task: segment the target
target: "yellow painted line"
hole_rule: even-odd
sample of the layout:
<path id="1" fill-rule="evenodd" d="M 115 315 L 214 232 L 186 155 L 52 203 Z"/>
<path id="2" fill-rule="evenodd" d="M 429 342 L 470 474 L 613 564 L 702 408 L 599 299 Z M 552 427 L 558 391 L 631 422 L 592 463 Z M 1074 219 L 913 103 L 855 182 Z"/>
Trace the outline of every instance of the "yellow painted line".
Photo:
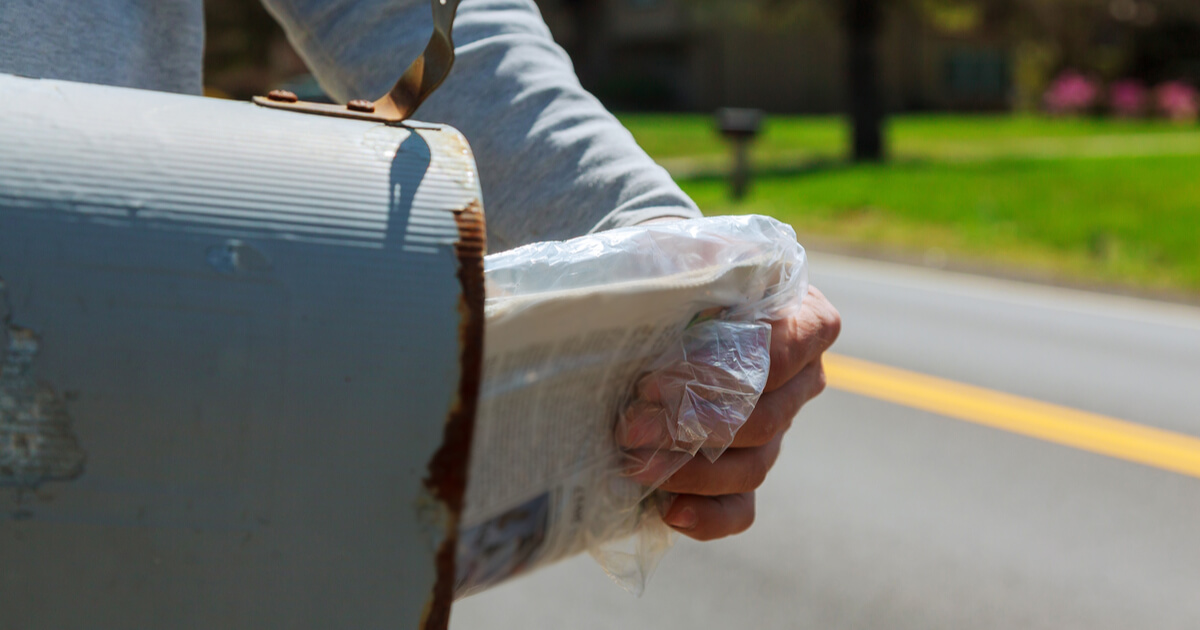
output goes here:
<path id="1" fill-rule="evenodd" d="M 1200 438 L 1149 427 L 1113 418 L 839 355 L 826 354 L 824 359 L 828 385 L 837 389 L 945 416 L 1116 458 L 1200 478 Z"/>

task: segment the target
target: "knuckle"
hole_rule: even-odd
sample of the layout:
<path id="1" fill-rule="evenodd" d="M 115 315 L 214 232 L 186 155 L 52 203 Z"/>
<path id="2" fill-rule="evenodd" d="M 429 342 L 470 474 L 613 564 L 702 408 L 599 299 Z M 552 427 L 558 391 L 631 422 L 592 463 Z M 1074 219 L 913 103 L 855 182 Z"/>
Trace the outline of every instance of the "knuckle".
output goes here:
<path id="1" fill-rule="evenodd" d="M 787 419 L 790 400 L 783 396 L 773 396 L 766 399 L 760 399 L 760 404 L 762 411 L 759 422 L 757 422 L 752 437 L 755 446 L 765 445 L 772 440 L 781 430 Z"/>
<path id="2" fill-rule="evenodd" d="M 769 467 L 763 447 L 759 447 L 754 456 L 747 459 L 741 486 L 738 490 L 741 492 L 750 492 L 755 490 L 762 485 L 765 480 Z"/>
<path id="3" fill-rule="evenodd" d="M 827 375 L 822 365 L 818 364 L 818 367 L 815 378 L 810 398 L 817 396 L 824 392 L 827 386 Z"/>
<path id="4" fill-rule="evenodd" d="M 746 423 L 736 436 L 740 447 L 757 447 L 767 445 L 779 435 L 790 429 L 794 419 L 806 401 L 816 395 L 810 392 L 812 386 L 804 381 L 811 380 L 808 373 L 802 373 L 785 387 L 760 398 L 753 413 L 752 420 Z"/>
<path id="5" fill-rule="evenodd" d="M 805 353 L 805 341 L 807 336 L 805 332 L 806 327 L 804 322 L 796 320 L 789 320 L 783 335 L 779 338 L 784 342 L 781 348 L 782 352 L 780 358 L 785 364 L 789 365 L 793 363 Z"/>
<path id="6" fill-rule="evenodd" d="M 778 415 L 770 414 L 769 419 L 762 424 L 755 433 L 754 440 L 754 446 L 760 446 L 766 444 L 775 438 L 775 434 L 779 432 L 779 420 Z"/>
<path id="7" fill-rule="evenodd" d="M 819 317 L 820 325 L 825 337 L 832 343 L 840 334 L 842 326 L 842 320 L 839 311 L 830 304 L 826 308 L 822 309 Z"/>
<path id="8" fill-rule="evenodd" d="M 764 435 L 769 432 L 766 426 L 769 422 L 765 417 L 766 414 L 760 414 L 756 417 L 754 422 L 749 422 L 740 429 L 736 437 L 739 443 L 743 446 L 758 446 L 764 442 Z M 760 409 L 764 406 L 761 402 Z"/>
<path id="9" fill-rule="evenodd" d="M 775 433 L 775 428 L 778 422 L 778 410 L 779 404 L 777 400 L 777 396 L 760 397 L 757 409 L 759 411 L 759 415 L 753 427 L 752 436 L 756 441 L 769 441 L 770 437 Z"/>

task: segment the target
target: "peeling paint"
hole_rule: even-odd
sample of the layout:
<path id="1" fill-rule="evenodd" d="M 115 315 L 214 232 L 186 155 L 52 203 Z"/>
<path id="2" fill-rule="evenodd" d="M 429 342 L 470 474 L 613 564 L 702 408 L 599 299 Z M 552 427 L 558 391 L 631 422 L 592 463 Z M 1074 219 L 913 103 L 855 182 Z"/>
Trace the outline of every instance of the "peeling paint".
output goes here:
<path id="1" fill-rule="evenodd" d="M 82 474 L 86 456 L 71 430 L 71 422 L 64 401 L 50 385 L 36 381 L 33 375 L 33 365 L 40 348 L 39 339 L 33 331 L 13 324 L 4 285 L 0 279 L 0 301 L 5 305 L 3 329 L 4 352 L 0 370 L 0 487 L 36 488 L 44 482 L 71 480 Z"/>
<path id="2" fill-rule="evenodd" d="M 206 260 L 212 268 L 223 274 L 252 273 L 269 271 L 272 266 L 270 260 L 260 251 L 251 244 L 235 239 L 231 239 L 221 244 L 210 247 L 206 250 Z"/>

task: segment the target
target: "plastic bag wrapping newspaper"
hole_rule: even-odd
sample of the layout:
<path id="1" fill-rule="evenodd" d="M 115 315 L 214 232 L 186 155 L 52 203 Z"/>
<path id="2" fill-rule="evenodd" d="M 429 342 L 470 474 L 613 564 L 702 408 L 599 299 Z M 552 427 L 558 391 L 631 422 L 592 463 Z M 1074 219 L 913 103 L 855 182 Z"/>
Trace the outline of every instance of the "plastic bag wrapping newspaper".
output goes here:
<path id="1" fill-rule="evenodd" d="M 769 368 L 770 321 L 798 307 L 807 290 L 806 257 L 791 228 L 765 216 L 700 218 L 618 229 L 560 242 L 537 243 L 485 257 L 486 314 L 483 376 L 457 555 L 456 597 L 469 595 L 515 575 L 589 550 L 609 575 L 628 590 L 640 594 L 647 578 L 674 539 L 661 517 L 670 495 L 654 489 L 698 453 L 714 461 L 730 444 L 762 394 Z"/>

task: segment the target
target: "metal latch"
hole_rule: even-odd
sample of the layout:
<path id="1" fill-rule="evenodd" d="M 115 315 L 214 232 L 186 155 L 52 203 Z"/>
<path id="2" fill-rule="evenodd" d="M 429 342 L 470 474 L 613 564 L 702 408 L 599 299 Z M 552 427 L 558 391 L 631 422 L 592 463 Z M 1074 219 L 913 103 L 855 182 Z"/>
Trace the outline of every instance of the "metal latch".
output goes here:
<path id="1" fill-rule="evenodd" d="M 431 0 L 433 19 L 433 32 L 424 52 L 414 60 L 387 94 L 373 102 L 363 99 L 353 100 L 345 105 L 299 101 L 293 93 L 280 90 L 273 91 L 266 96 L 254 96 L 253 102 L 262 106 L 314 114 L 397 124 L 409 118 L 425 99 L 441 84 L 449 73 L 455 58 L 452 28 L 459 0 Z"/>

